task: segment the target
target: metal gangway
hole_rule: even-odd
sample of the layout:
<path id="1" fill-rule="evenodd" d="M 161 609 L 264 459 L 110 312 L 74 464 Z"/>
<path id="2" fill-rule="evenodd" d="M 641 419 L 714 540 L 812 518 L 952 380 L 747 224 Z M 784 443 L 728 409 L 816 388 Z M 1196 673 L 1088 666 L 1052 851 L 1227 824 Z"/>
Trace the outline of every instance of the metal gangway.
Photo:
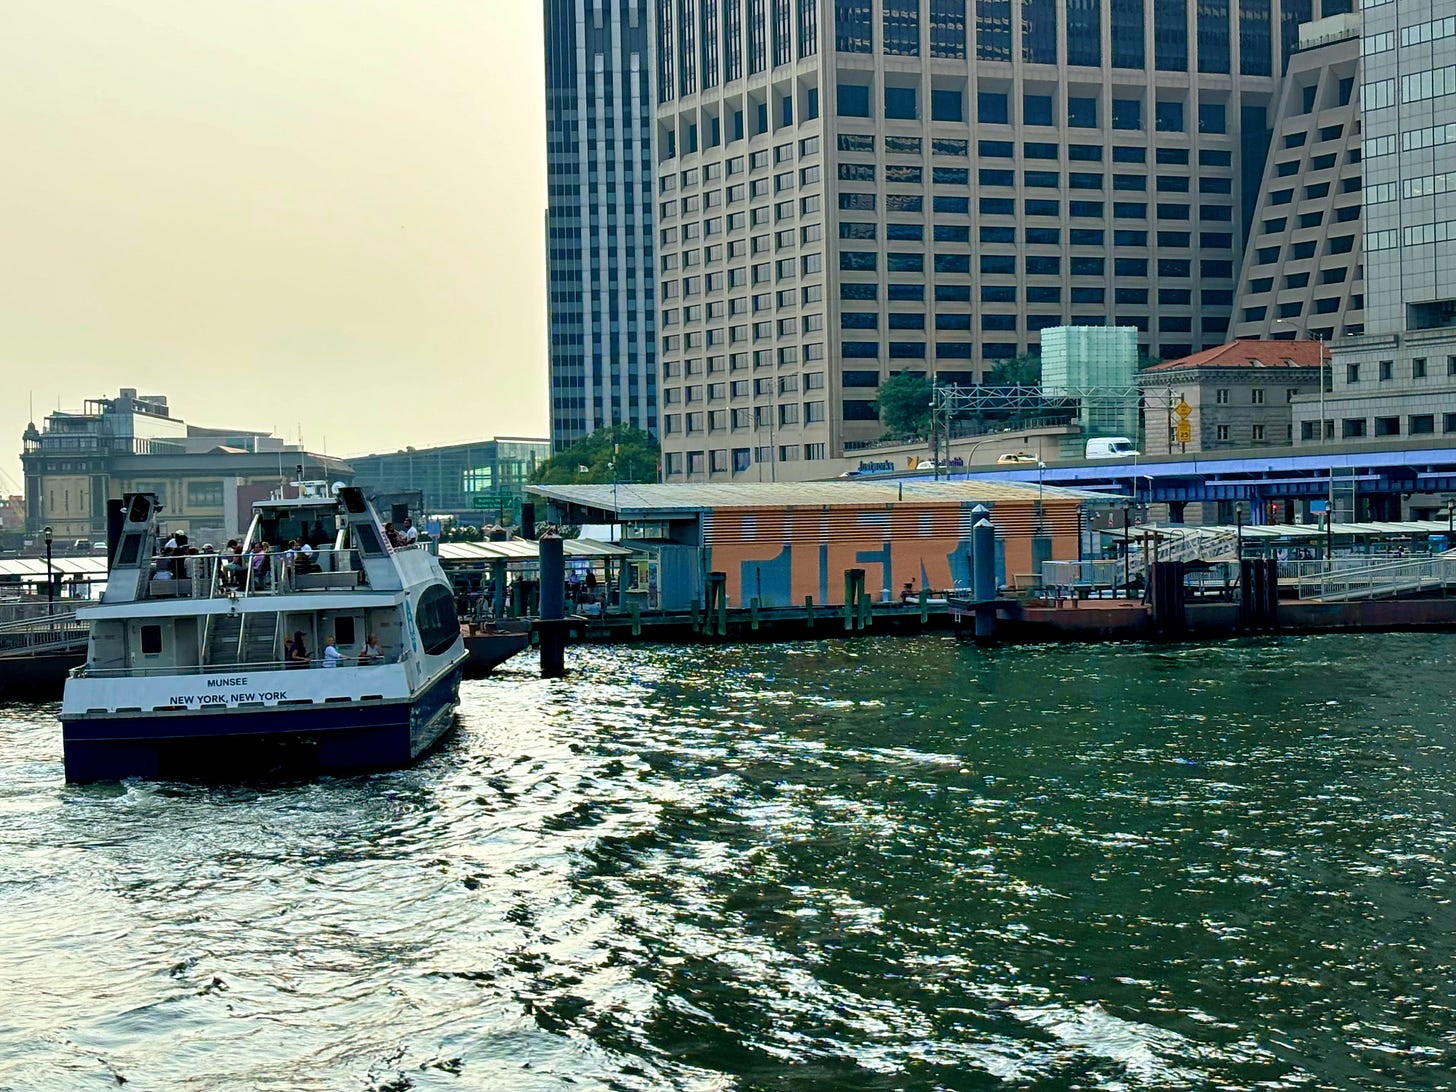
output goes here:
<path id="1" fill-rule="evenodd" d="M 1346 563 L 1331 565 L 1325 561 L 1303 562 L 1299 574 L 1283 577 L 1282 583 L 1294 582 L 1299 600 L 1316 600 L 1328 602 L 1397 597 L 1438 591 L 1443 595 L 1456 581 L 1456 550 L 1440 554 L 1411 557 L 1371 564 L 1364 558 L 1335 559 Z"/>
<path id="2" fill-rule="evenodd" d="M 77 619 L 77 610 L 71 609 L 8 622 L 0 623 L 0 657 L 13 658 L 56 652 L 84 650 L 89 631 L 88 624 Z"/>

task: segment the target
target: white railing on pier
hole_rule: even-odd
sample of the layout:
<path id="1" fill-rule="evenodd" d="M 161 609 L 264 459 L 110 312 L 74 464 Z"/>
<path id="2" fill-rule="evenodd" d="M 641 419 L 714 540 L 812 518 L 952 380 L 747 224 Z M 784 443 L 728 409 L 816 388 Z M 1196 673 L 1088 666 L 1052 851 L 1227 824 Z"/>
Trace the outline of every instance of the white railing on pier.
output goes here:
<path id="1" fill-rule="evenodd" d="M 1322 571 L 1313 568 L 1294 577 L 1298 599 L 1330 601 L 1379 598 L 1445 589 L 1456 582 L 1456 554 L 1446 553 L 1373 564 L 1333 566 Z M 1306 562 L 1301 564 L 1316 566 L 1323 562 Z"/>

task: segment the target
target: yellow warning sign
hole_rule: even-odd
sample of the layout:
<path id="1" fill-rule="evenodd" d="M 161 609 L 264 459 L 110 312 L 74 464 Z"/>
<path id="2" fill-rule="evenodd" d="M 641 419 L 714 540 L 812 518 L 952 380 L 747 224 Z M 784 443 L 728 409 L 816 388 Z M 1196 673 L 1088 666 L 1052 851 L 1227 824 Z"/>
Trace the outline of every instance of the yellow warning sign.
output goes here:
<path id="1" fill-rule="evenodd" d="M 1191 408 L 1186 401 L 1181 398 L 1179 403 L 1173 407 L 1173 412 L 1181 419 L 1187 419 L 1191 414 Z"/>
<path id="2" fill-rule="evenodd" d="M 1191 442 L 1191 427 L 1185 418 L 1178 421 L 1174 428 L 1174 442 L 1184 444 Z"/>

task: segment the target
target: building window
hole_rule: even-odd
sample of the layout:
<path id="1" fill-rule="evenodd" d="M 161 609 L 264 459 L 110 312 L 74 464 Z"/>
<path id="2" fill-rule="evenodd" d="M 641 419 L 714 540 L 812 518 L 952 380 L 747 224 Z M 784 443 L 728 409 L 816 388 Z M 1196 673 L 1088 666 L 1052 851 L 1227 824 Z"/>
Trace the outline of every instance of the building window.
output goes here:
<path id="1" fill-rule="evenodd" d="M 1342 419 L 1342 438 L 1356 438 L 1366 436 L 1366 420 L 1362 418 Z"/>
<path id="2" fill-rule="evenodd" d="M 1225 441 L 1229 440 L 1230 432 L 1230 426 L 1226 425 L 1216 425 L 1216 439 L 1219 441 Z"/>
<path id="3" fill-rule="evenodd" d="M 1356 363 L 1347 364 L 1346 375 L 1346 380 L 1347 384 L 1355 384 L 1360 382 L 1360 365 Z"/>
<path id="4" fill-rule="evenodd" d="M 1264 397 L 1265 391 L 1261 388 L 1256 388 L 1251 390 L 1251 404 L 1256 405 L 1263 405 L 1265 400 Z"/>
<path id="5" fill-rule="evenodd" d="M 1251 427 L 1251 440 L 1258 442 L 1262 442 L 1265 438 L 1265 426 L 1261 424 L 1256 424 Z"/>
<path id="6" fill-rule="evenodd" d="M 1427 358 L 1414 358 L 1412 361 L 1412 379 L 1423 379 L 1427 377 Z"/>
<path id="7" fill-rule="evenodd" d="M 1400 418 L 1395 416 L 1387 416 L 1385 417 L 1375 417 L 1374 422 L 1374 433 L 1376 437 L 1387 437 L 1400 435 Z"/>
<path id="8" fill-rule="evenodd" d="M 1217 389 L 1215 393 L 1215 403 L 1221 405 L 1229 404 L 1230 400 L 1230 389 Z"/>
<path id="9" fill-rule="evenodd" d="M 1379 381 L 1383 382 L 1390 381 L 1393 377 L 1393 361 L 1389 360 L 1383 360 L 1379 362 Z"/>
<path id="10" fill-rule="evenodd" d="M 1408 428 L 1409 434 L 1413 435 L 1434 433 L 1434 414 L 1416 414 L 1410 416 Z"/>

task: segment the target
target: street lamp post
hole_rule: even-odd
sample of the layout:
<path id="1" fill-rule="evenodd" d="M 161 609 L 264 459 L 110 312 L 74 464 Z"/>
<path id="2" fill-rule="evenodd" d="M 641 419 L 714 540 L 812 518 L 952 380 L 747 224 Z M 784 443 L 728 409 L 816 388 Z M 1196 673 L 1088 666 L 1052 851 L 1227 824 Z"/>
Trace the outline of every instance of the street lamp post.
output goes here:
<path id="1" fill-rule="evenodd" d="M 48 525 L 43 528 L 43 534 L 46 552 L 47 588 L 48 614 L 53 613 L 54 603 L 54 581 L 52 564 L 53 528 Z"/>

